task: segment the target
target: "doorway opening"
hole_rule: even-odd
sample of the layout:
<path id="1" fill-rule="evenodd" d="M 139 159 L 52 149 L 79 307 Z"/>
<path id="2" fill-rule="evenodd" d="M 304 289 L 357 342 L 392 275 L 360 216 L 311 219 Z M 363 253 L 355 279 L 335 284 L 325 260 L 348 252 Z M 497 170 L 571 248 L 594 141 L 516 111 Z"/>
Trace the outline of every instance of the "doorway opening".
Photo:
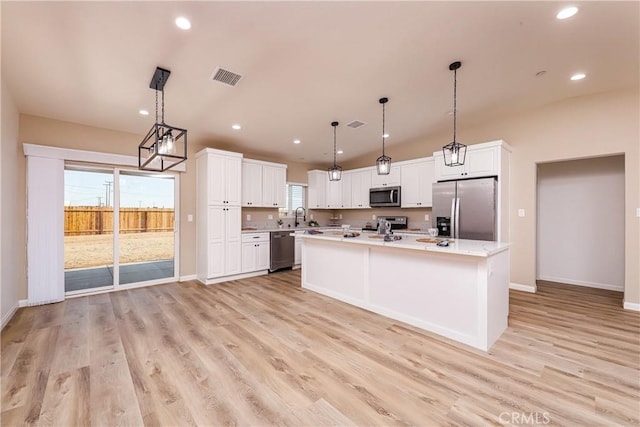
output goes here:
<path id="1" fill-rule="evenodd" d="M 624 199 L 625 184 L 624 155 L 602 157 L 537 164 L 537 280 L 563 284 L 597 288 L 620 292 L 624 291 L 625 252 Z"/>

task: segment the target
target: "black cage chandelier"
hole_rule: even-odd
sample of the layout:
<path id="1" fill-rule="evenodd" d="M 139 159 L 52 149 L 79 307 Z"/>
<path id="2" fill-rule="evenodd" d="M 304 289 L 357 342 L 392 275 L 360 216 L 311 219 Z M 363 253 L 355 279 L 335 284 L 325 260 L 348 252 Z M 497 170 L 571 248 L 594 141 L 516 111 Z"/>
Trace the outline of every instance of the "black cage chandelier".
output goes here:
<path id="1" fill-rule="evenodd" d="M 449 69 L 454 72 L 454 86 L 453 109 L 453 141 L 443 147 L 443 152 L 445 165 L 451 167 L 464 165 L 466 154 L 467 146 L 456 141 L 456 134 L 457 102 L 457 71 L 461 66 L 461 62 L 457 61 L 449 64 Z"/>
<path id="2" fill-rule="evenodd" d="M 170 75 L 170 71 L 157 67 L 150 83 L 149 87 L 155 90 L 156 103 L 155 110 L 155 123 L 139 145 L 138 150 L 138 167 L 142 170 L 161 172 L 168 170 L 187 160 L 187 130 L 167 125 L 164 121 L 164 87 Z M 161 92 L 161 115 L 158 114 L 158 92 Z"/>
<path id="3" fill-rule="evenodd" d="M 334 138 L 334 144 L 333 149 L 334 147 L 333 155 L 334 153 L 334 159 L 333 166 L 328 169 L 329 181 L 341 181 L 342 167 L 337 164 L 336 157 L 336 128 L 339 124 L 339 122 L 335 121 L 330 124 L 333 128 Z"/>

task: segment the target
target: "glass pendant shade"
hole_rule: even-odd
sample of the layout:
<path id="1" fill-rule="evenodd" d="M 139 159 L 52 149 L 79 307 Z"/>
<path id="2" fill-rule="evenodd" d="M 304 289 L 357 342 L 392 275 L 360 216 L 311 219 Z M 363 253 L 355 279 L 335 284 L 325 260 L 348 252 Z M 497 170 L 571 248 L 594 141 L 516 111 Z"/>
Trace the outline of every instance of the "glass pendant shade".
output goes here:
<path id="1" fill-rule="evenodd" d="M 443 147 L 443 152 L 445 165 L 451 167 L 460 166 L 464 165 L 466 154 L 467 146 L 463 144 L 453 141 Z"/>
<path id="2" fill-rule="evenodd" d="M 378 158 L 376 162 L 377 174 L 380 175 L 387 175 L 390 173 L 391 163 L 391 158 L 385 155 L 383 155 Z"/>
<path id="3" fill-rule="evenodd" d="M 335 121 L 330 124 L 334 130 L 334 149 L 333 153 L 334 155 L 334 159 L 333 166 L 328 169 L 329 181 L 340 181 L 342 173 L 342 167 L 337 164 L 336 159 L 336 128 L 339 124 L 339 122 Z"/>
<path id="4" fill-rule="evenodd" d="M 187 130 L 168 125 L 164 121 L 164 86 L 170 74 L 170 71 L 157 67 L 150 84 L 150 88 L 155 90 L 156 98 L 156 121 L 139 145 L 138 150 L 138 169 L 159 172 L 163 172 L 187 160 Z M 158 92 L 162 92 L 161 109 L 161 116 L 158 112 Z"/>
<path id="5" fill-rule="evenodd" d="M 385 155 L 385 138 L 388 136 L 385 131 L 385 105 L 388 101 L 388 98 L 384 97 L 379 99 L 379 103 L 382 104 L 382 154 L 376 161 L 376 167 L 378 175 L 386 175 L 390 174 L 391 162 L 391 158 Z"/>
<path id="6" fill-rule="evenodd" d="M 337 165 L 335 165 L 328 169 L 329 179 L 331 181 L 340 181 L 341 179 L 342 172 L 343 168 Z"/>

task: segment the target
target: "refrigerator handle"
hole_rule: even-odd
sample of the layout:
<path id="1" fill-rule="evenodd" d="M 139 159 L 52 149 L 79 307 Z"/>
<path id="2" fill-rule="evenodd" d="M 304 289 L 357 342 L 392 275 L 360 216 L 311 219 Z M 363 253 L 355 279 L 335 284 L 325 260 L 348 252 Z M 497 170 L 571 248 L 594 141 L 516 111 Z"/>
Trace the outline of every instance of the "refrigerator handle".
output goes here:
<path id="1" fill-rule="evenodd" d="M 457 198 L 455 204 L 455 239 L 459 238 L 459 225 L 460 205 L 460 198 Z"/>
<path id="2" fill-rule="evenodd" d="M 455 198 L 452 198 L 451 203 L 450 225 L 450 234 L 451 238 L 455 238 L 455 231 L 457 230 L 457 226 L 455 218 L 455 214 L 456 200 Z"/>

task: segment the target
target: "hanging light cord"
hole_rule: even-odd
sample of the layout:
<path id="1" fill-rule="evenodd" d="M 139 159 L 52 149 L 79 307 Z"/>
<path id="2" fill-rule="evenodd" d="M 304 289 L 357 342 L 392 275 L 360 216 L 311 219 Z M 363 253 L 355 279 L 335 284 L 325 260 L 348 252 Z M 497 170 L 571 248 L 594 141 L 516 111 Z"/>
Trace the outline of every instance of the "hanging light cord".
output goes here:
<path id="1" fill-rule="evenodd" d="M 382 142 L 382 154 L 384 157 L 385 153 L 385 103 L 383 103 L 383 123 Z"/>
<path id="2" fill-rule="evenodd" d="M 161 113 L 162 124 L 166 123 L 164 121 L 164 90 L 162 90 L 162 100 L 161 107 L 162 115 Z"/>
<path id="3" fill-rule="evenodd" d="M 333 126 L 334 130 L 334 168 L 335 168 L 337 164 L 336 155 L 336 126 Z"/>
<path id="4" fill-rule="evenodd" d="M 456 106 L 457 94 L 457 69 L 454 69 L 454 93 L 453 114 L 454 118 L 453 122 L 454 126 L 453 132 L 453 142 L 456 143 L 456 122 L 457 110 Z"/>

